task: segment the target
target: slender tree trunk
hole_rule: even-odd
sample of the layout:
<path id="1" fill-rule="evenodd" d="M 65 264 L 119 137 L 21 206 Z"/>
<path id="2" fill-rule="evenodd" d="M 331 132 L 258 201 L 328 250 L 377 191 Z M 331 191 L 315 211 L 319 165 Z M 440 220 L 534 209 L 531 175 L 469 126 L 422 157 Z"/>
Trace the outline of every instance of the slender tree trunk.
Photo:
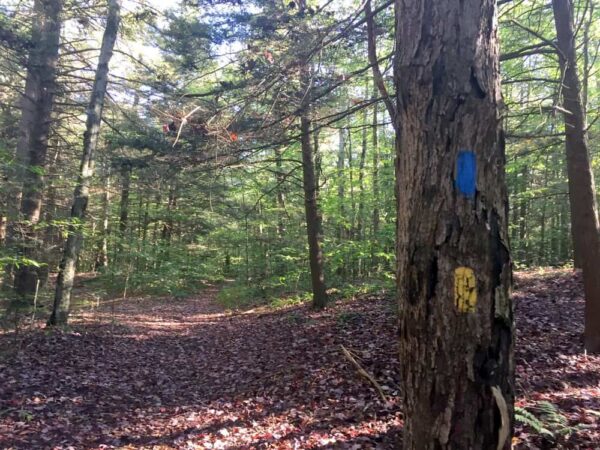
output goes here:
<path id="1" fill-rule="evenodd" d="M 323 256 L 321 246 L 320 225 L 320 219 L 318 209 L 315 178 L 315 172 L 313 156 L 310 139 L 311 122 L 305 112 L 301 117 L 301 139 L 303 170 L 303 181 L 305 200 L 305 209 L 309 250 L 309 258 L 311 273 L 313 296 L 313 307 L 316 309 L 321 309 L 326 306 L 327 302 L 326 285 L 325 287 L 323 264 Z"/>
<path id="2" fill-rule="evenodd" d="M 519 208 L 519 241 L 520 259 L 523 264 L 528 265 L 529 261 L 529 256 L 527 238 L 527 221 L 528 201 L 526 195 L 528 184 L 528 178 L 527 167 L 523 166 L 521 175 L 522 188 L 521 193 L 521 197 Z"/>
<path id="3" fill-rule="evenodd" d="M 586 4 L 588 16 L 588 18 L 582 18 L 585 22 L 583 26 L 583 75 L 582 98 L 582 104 L 583 110 L 587 113 L 590 70 L 591 66 L 590 61 L 590 52 L 589 48 L 590 38 L 590 29 L 594 22 L 594 0 L 587 0 Z"/>
<path id="4" fill-rule="evenodd" d="M 147 240 L 149 220 L 149 214 L 150 200 L 147 198 L 145 202 L 142 224 L 141 238 L 142 242 L 142 248 L 145 249 L 146 244 Z"/>
<path id="5" fill-rule="evenodd" d="M 164 222 L 163 228 L 161 236 L 164 245 L 164 254 L 162 259 L 168 260 L 170 255 L 170 248 L 175 228 L 175 223 L 173 216 L 175 210 L 177 206 L 177 201 L 178 191 L 177 180 L 174 180 L 169 189 L 167 205 L 167 216 Z"/>
<path id="6" fill-rule="evenodd" d="M 340 224 L 338 228 L 338 239 L 341 240 L 346 237 L 346 221 L 345 204 L 345 176 L 344 172 L 345 158 L 345 129 L 340 128 L 338 134 L 338 147 L 337 170 L 338 196 L 339 210 L 340 217 L 339 218 Z"/>
<path id="7" fill-rule="evenodd" d="M 4 246 L 6 238 L 7 222 L 7 217 L 5 213 L 3 208 L 1 212 L 0 213 L 0 246 Z"/>
<path id="8" fill-rule="evenodd" d="M 110 192 L 110 170 L 108 165 L 106 166 L 104 177 L 104 184 L 102 196 L 102 221 L 100 233 L 100 239 L 98 243 L 98 248 L 95 266 L 96 270 L 108 267 L 108 238 L 110 231 Z"/>
<path id="9" fill-rule="evenodd" d="M 363 111 L 363 124 L 362 135 L 361 152 L 359 162 L 359 201 L 357 223 L 357 236 L 360 240 L 364 240 L 365 235 L 364 230 L 364 220 L 365 198 L 365 187 L 364 183 L 366 155 L 367 151 L 367 139 L 368 115 L 367 117 L 368 112 L 366 108 Z M 365 97 L 368 98 L 368 85 L 365 93 Z"/>
<path id="10" fill-rule="evenodd" d="M 105 96 L 108 83 L 109 64 L 117 36 L 120 20 L 120 0 L 109 0 L 106 26 L 103 37 L 100 54 L 90 101 L 87 112 L 86 130 L 84 134 L 84 142 L 79 175 L 75 189 L 70 218 L 71 222 L 68 231 L 68 236 L 64 249 L 57 280 L 52 314 L 48 322 L 49 326 L 67 323 L 70 307 L 70 298 L 75 276 L 77 262 L 79 257 L 83 240 L 83 225 L 86 215 L 91 179 L 94 172 L 95 156 L 99 135 Z"/>
<path id="11" fill-rule="evenodd" d="M 349 186 L 350 202 L 351 206 L 350 223 L 348 235 L 349 239 L 354 239 L 356 218 L 356 204 L 354 190 L 354 173 L 353 150 L 353 145 L 351 129 L 349 127 L 347 131 L 348 135 L 347 143 L 348 141 L 348 149 L 347 153 L 348 157 L 348 168 Z"/>
<path id="12" fill-rule="evenodd" d="M 372 137 L 373 157 L 372 177 L 373 199 L 374 204 L 373 207 L 372 223 L 373 231 L 373 236 L 376 237 L 379 232 L 380 218 L 380 211 L 379 207 L 380 201 L 379 170 L 380 160 L 380 155 L 378 141 L 378 107 L 376 103 L 373 107 Z"/>
<path id="13" fill-rule="evenodd" d="M 54 222 L 59 216 L 59 191 L 56 186 L 62 182 L 62 175 L 59 170 L 63 161 L 61 159 L 61 147 L 55 139 L 54 154 L 47 163 L 46 172 L 48 176 L 48 181 L 45 186 L 43 220 L 46 224 L 43 230 L 43 234 L 41 248 L 37 250 L 44 255 L 40 258 L 44 263 L 59 260 L 62 240 L 60 227 L 55 225 Z M 53 147 L 50 142 L 49 150 Z"/>
<path id="14" fill-rule="evenodd" d="M 284 220 L 285 204 L 285 194 L 283 186 L 285 180 L 284 177 L 283 171 L 282 152 L 280 148 L 275 148 L 276 166 L 276 180 L 277 186 L 276 190 L 277 214 L 278 219 L 277 224 L 277 233 L 279 238 L 283 238 L 285 235 L 285 224 Z"/>
<path id="15" fill-rule="evenodd" d="M 598 217 L 594 178 L 590 159 L 587 133 L 586 116 L 581 97 L 581 87 L 577 70 L 576 44 L 574 36 L 573 17 L 573 3 L 569 0 L 552 0 L 557 36 L 557 43 L 559 51 L 559 61 L 563 77 L 562 85 L 564 117 L 566 137 L 565 141 L 571 214 L 571 230 L 576 255 L 579 255 L 583 276 L 586 301 L 585 318 L 585 347 L 588 352 L 600 353 L 600 278 L 598 274 L 598 264 L 600 264 L 600 228 Z"/>
<path id="16" fill-rule="evenodd" d="M 547 200 L 542 198 L 542 207 L 540 221 L 540 240 L 538 254 L 538 266 L 544 266 L 547 264 L 546 237 L 546 224 L 547 216 L 546 218 Z"/>
<path id="17" fill-rule="evenodd" d="M 310 62 L 307 55 L 300 69 L 301 102 L 300 107 L 301 151 L 302 155 L 303 183 L 308 246 L 309 250 L 309 259 L 313 297 L 312 306 L 316 309 L 321 309 L 326 306 L 328 299 L 325 282 L 323 255 L 321 247 L 321 234 L 320 217 L 318 203 L 314 156 L 311 144 L 311 122 L 309 117 L 312 100 L 312 82 L 310 71 Z M 306 8 L 306 0 L 299 0 L 299 9 L 302 13 Z M 303 30 L 307 36 L 309 30 Z"/>
<path id="18" fill-rule="evenodd" d="M 322 165 L 322 156 L 319 145 L 319 129 L 315 126 L 312 133 L 313 137 L 313 147 L 315 166 L 315 183 L 317 195 L 319 199 L 321 183 Z"/>
<path id="19" fill-rule="evenodd" d="M 559 216 L 560 218 L 560 227 L 561 233 L 559 243 L 559 254 L 562 262 L 569 260 L 572 256 L 572 248 L 571 246 L 572 242 L 570 230 L 570 223 L 567 217 L 568 215 L 568 201 L 563 201 L 561 205 Z"/>
<path id="20" fill-rule="evenodd" d="M 550 250 L 550 254 L 549 261 L 550 265 L 556 265 L 559 261 L 559 235 L 560 231 L 559 212 L 557 202 L 553 200 L 552 207 L 553 213 L 551 217 L 550 230 L 550 244 L 549 242 Z"/>
<path id="21" fill-rule="evenodd" d="M 540 227 L 540 240 L 538 250 L 538 266 L 545 266 L 548 260 L 547 255 L 548 253 L 546 247 L 546 227 L 548 199 L 546 198 L 541 198 L 542 206 L 541 204 Z M 550 162 L 549 155 L 546 155 L 544 163 L 543 179 L 544 187 L 547 188 L 549 176 L 548 169 Z"/>
<path id="22" fill-rule="evenodd" d="M 130 190 L 132 166 L 131 162 L 127 161 L 122 164 L 121 169 L 121 196 L 120 203 L 119 226 L 120 239 L 124 241 L 129 225 L 129 204 Z"/>
<path id="23" fill-rule="evenodd" d="M 56 69 L 58 61 L 61 22 L 62 0 L 35 0 L 34 5 L 34 20 L 32 30 L 32 44 L 27 67 L 27 76 L 24 94 L 21 101 L 22 113 L 19 128 L 19 137 L 17 145 L 17 169 L 16 178 L 20 183 L 9 193 L 9 197 L 16 200 L 9 205 L 9 244 L 15 247 L 17 254 L 24 258 L 35 259 L 35 226 L 40 220 L 44 182 L 43 170 L 46 165 L 46 161 L 51 115 L 56 87 Z M 38 269 L 32 265 L 20 265 L 14 275 L 14 287 L 18 296 L 28 301 L 32 300 L 38 283 Z"/>
<path id="24" fill-rule="evenodd" d="M 518 232 L 519 216 L 519 210 L 516 206 L 516 199 L 519 195 L 519 191 L 517 186 L 515 186 L 515 191 L 513 197 L 510 201 L 510 212 L 512 215 L 512 222 L 513 226 L 511 230 L 510 241 L 511 247 L 513 251 L 514 256 L 517 252 L 518 245 L 516 244 L 519 242 L 518 237 L 519 236 Z"/>
<path id="25" fill-rule="evenodd" d="M 380 155 L 378 140 L 378 104 L 373 104 L 373 114 L 371 131 L 372 133 L 372 150 L 373 154 L 372 167 L 373 210 L 372 219 L 372 231 L 371 254 L 372 265 L 377 273 L 380 269 L 379 258 L 377 254 L 380 247 L 378 241 L 380 222 L 380 192 L 379 177 Z M 374 81 L 373 99 L 376 97 L 376 82 Z"/>
<path id="26" fill-rule="evenodd" d="M 395 71 L 399 128 L 397 138 L 397 223 L 398 289 L 400 313 L 400 351 L 402 390 L 405 419 L 403 450 L 490 449 L 509 449 L 511 445 L 513 390 L 513 319 L 510 295 L 511 273 L 507 231 L 507 196 L 504 175 L 504 146 L 499 109 L 501 98 L 495 5 L 495 0 L 396 0 L 397 29 Z"/>

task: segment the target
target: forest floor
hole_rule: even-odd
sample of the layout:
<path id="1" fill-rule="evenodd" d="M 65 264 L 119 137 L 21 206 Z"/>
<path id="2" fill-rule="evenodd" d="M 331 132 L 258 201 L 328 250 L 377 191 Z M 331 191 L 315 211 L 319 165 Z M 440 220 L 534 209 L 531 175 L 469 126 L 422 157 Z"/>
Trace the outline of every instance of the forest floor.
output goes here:
<path id="1" fill-rule="evenodd" d="M 138 298 L 103 303 L 97 308 L 80 310 L 67 330 L 51 331 L 36 327 L 18 335 L 4 333 L 0 339 L 0 449 L 348 449 L 392 449 L 402 427 L 397 377 L 396 318 L 393 300 L 383 294 L 338 301 L 324 312 L 313 312 L 304 306 L 273 310 L 259 309 L 233 313 L 224 310 L 215 302 L 216 287 L 185 300 Z M 600 358 L 582 354 L 583 304 L 579 278 L 567 269 L 518 273 L 515 296 L 517 329 L 516 366 L 519 409 L 531 412 L 528 425 L 518 421 L 514 442 L 519 449 L 553 448 L 600 449 Z M 356 355 L 362 366 L 377 379 L 385 394 L 386 403 L 342 353 L 341 344 Z"/>

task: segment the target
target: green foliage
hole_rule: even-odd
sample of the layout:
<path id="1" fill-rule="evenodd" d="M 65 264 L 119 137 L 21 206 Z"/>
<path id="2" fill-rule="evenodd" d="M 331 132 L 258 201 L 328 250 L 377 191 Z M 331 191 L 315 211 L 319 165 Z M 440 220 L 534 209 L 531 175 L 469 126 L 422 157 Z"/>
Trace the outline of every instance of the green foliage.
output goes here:
<path id="1" fill-rule="evenodd" d="M 179 298 L 192 295 L 208 285 L 222 281 L 222 276 L 217 268 L 205 262 L 204 255 L 190 252 L 187 248 L 170 246 L 166 247 L 160 246 L 151 250 L 145 251 L 137 251 L 134 258 L 130 256 L 127 260 L 111 266 L 100 275 L 99 282 L 110 296 L 116 296 L 144 294 Z"/>
<path id="2" fill-rule="evenodd" d="M 39 268 L 45 265 L 45 264 L 29 258 L 21 256 L 4 256 L 0 255 L 0 266 L 3 267 L 11 265 L 17 268 L 24 266 L 30 266 Z"/>
<path id="3" fill-rule="evenodd" d="M 275 284 L 261 283 L 257 285 L 246 285 L 238 283 L 224 286 L 218 294 L 218 300 L 221 305 L 227 309 L 232 310 L 243 310 L 261 306 L 265 306 L 271 308 L 279 308 L 292 306 L 304 303 L 310 301 L 311 297 L 309 291 L 292 293 L 285 290 L 285 286 L 280 284 Z"/>
<path id="4" fill-rule="evenodd" d="M 574 433 L 583 428 L 583 425 L 579 425 L 571 426 L 566 416 L 562 414 L 556 405 L 546 401 L 542 401 L 529 408 L 537 413 L 539 418 L 530 411 L 521 407 L 515 407 L 515 419 L 516 421 L 528 426 L 537 433 L 546 438 L 551 440 L 555 440 L 561 437 L 566 437 Z"/>
<path id="5" fill-rule="evenodd" d="M 536 433 L 552 438 L 554 437 L 554 433 L 547 428 L 542 420 L 538 419 L 534 414 L 523 408 L 519 407 L 515 407 L 515 420 L 519 422 L 532 428 Z"/>

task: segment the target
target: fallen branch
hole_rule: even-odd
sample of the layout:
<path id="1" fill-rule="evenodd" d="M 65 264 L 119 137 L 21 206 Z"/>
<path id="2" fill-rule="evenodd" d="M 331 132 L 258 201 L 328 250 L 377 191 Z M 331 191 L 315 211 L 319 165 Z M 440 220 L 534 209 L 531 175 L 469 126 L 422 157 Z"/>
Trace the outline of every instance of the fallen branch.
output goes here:
<path id="1" fill-rule="evenodd" d="M 356 359 L 349 350 L 348 350 L 342 345 L 340 345 L 342 351 L 344 355 L 356 368 L 358 372 L 361 376 L 365 378 L 375 387 L 383 401 L 386 403 L 389 402 L 387 398 L 381 387 L 374 377 L 365 370 Z"/>

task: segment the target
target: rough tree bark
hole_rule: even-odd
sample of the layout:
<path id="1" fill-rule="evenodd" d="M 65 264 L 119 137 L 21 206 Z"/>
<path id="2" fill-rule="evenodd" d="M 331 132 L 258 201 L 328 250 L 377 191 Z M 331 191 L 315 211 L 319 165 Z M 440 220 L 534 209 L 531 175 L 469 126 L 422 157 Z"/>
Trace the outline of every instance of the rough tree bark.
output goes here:
<path id="1" fill-rule="evenodd" d="M 21 258 L 35 259 L 35 237 L 34 226 L 39 222 L 42 206 L 42 199 L 44 184 L 43 170 L 46 162 L 51 115 L 56 87 L 56 69 L 58 61 L 60 34 L 62 24 L 60 16 L 63 4 L 61 0 L 35 0 L 33 8 L 32 44 L 27 65 L 27 75 L 24 94 L 21 100 L 22 113 L 19 125 L 19 138 L 17 144 L 17 169 L 16 178 L 20 183 L 8 196 L 16 200 L 9 203 L 9 211 L 8 244 L 15 249 Z M 30 301 L 36 290 L 39 279 L 38 268 L 32 265 L 20 265 L 14 275 L 14 286 L 17 296 Z"/>
<path id="2" fill-rule="evenodd" d="M 600 261 L 600 232 L 594 179 L 589 152 L 586 120 L 577 68 L 577 60 L 573 21 L 573 3 L 569 0 L 552 0 L 557 37 L 557 44 L 563 80 L 562 89 L 565 130 L 565 142 L 571 215 L 571 228 L 575 254 L 579 256 L 579 262 L 582 268 L 586 301 L 585 316 L 585 347 L 588 352 L 600 353 L 600 278 L 598 274 L 598 265 Z"/>
<path id="3" fill-rule="evenodd" d="M 98 141 L 105 95 L 107 90 L 109 66 L 117 36 L 120 20 L 120 0 L 108 0 L 108 9 L 106 27 L 104 33 L 93 87 L 87 111 L 87 120 L 79 175 L 75 189 L 70 218 L 71 222 L 68 228 L 68 237 L 64 247 L 63 254 L 58 275 L 52 313 L 48 321 L 48 325 L 58 325 L 67 323 L 69 313 L 71 293 L 75 276 L 76 266 L 83 240 L 83 234 L 82 223 L 85 219 L 89 195 L 90 182 L 94 172 L 95 154 Z"/>
<path id="4" fill-rule="evenodd" d="M 504 145 L 499 110 L 501 99 L 499 74 L 495 0 L 396 0 L 397 31 L 395 69 L 399 129 L 397 135 L 397 223 L 398 289 L 400 313 L 400 352 L 402 388 L 405 417 L 403 450 L 482 449 L 509 449 L 511 444 L 513 389 L 513 319 L 510 295 L 511 273 L 507 231 L 507 196 L 504 174 Z"/>

